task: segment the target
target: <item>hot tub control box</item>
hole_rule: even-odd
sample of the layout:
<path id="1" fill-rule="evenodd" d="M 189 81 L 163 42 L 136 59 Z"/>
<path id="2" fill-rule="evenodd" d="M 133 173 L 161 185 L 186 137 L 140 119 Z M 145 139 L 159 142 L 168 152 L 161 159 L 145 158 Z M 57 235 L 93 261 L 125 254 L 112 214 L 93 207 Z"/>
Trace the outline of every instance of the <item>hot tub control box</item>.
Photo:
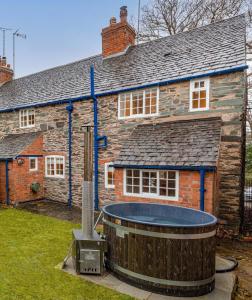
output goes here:
<path id="1" fill-rule="evenodd" d="M 107 250 L 107 244 L 105 240 L 101 238 L 95 231 L 92 239 L 87 239 L 83 234 L 82 230 L 73 230 L 73 237 L 72 258 L 74 267 L 77 274 L 94 274 L 101 275 L 104 271 L 104 254 Z"/>

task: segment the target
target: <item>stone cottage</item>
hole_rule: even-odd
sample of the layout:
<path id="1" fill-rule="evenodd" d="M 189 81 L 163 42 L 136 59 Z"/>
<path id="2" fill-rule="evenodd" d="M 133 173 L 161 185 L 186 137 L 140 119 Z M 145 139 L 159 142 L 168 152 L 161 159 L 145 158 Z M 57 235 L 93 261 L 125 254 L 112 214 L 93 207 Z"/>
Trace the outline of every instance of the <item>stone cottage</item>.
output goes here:
<path id="1" fill-rule="evenodd" d="M 127 21 L 127 7 L 121 7 L 119 23 L 113 16 L 108 26 L 102 30 L 102 54 L 13 80 L 13 72 L 3 56 L 0 63 L 0 201 L 10 203 L 46 198 L 74 205 L 80 205 L 84 165 L 83 151 L 85 126 L 94 126 L 95 204 L 96 208 L 112 201 L 143 201 L 185 206 L 208 211 L 216 215 L 225 226 L 237 233 L 241 225 L 242 195 L 244 172 L 245 111 L 246 97 L 245 21 L 243 15 L 190 31 L 136 45 L 136 32 Z"/>

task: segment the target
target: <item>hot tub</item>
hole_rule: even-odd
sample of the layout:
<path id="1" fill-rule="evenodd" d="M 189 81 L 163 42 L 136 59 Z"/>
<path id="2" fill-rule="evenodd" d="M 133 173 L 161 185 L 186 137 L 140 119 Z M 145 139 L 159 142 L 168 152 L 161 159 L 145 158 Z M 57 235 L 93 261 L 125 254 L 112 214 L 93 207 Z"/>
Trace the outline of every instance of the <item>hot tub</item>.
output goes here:
<path id="1" fill-rule="evenodd" d="M 210 214 L 192 209 L 175 206 L 144 203 L 117 203 L 103 207 L 104 217 L 104 230 L 108 244 L 107 264 L 114 274 L 124 281 L 144 289 L 163 294 L 177 296 L 197 296 L 209 293 L 214 289 L 215 263 L 215 246 L 216 218 Z"/>

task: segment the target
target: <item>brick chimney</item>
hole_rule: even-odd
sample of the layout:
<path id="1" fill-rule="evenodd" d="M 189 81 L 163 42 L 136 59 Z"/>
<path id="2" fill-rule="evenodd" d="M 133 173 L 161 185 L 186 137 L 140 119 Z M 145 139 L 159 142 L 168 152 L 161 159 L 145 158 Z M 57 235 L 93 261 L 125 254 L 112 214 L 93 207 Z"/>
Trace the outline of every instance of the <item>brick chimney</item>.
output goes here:
<path id="1" fill-rule="evenodd" d="M 7 64 L 6 57 L 0 57 L 0 86 L 7 82 L 12 80 L 13 78 L 13 70 L 10 68 L 10 64 Z"/>
<path id="2" fill-rule="evenodd" d="M 136 32 L 132 26 L 130 26 L 127 20 L 128 13 L 127 10 L 127 6 L 122 6 L 120 9 L 120 22 L 117 23 L 116 18 L 112 17 L 110 20 L 110 25 L 102 30 L 102 54 L 104 58 L 118 54 L 122 53 L 131 45 L 135 45 Z"/>

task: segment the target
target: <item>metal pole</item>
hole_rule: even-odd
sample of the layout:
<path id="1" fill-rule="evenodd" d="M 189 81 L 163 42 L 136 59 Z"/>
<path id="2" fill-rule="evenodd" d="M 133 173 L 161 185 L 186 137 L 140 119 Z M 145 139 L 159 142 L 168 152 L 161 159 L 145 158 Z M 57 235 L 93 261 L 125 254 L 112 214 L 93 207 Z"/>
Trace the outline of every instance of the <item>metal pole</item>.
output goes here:
<path id="1" fill-rule="evenodd" d="M 72 207 L 72 113 L 74 108 L 72 102 L 70 102 L 66 109 L 68 112 L 68 148 L 69 172 L 69 183 L 68 200 L 68 207 Z"/>
<path id="2" fill-rule="evenodd" d="M 139 38 L 140 24 L 140 14 L 141 4 L 141 0 L 139 0 L 138 5 L 138 24 L 137 39 L 137 44 L 139 44 Z"/>
<path id="3" fill-rule="evenodd" d="M 6 204 L 8 205 L 10 204 L 9 193 L 9 174 L 8 170 L 9 171 L 8 167 L 8 163 L 9 163 L 7 159 L 5 162 L 6 179 Z"/>
<path id="4" fill-rule="evenodd" d="M 92 239 L 93 235 L 94 219 L 94 214 L 93 191 L 93 161 L 92 157 L 93 147 L 93 134 L 89 127 L 86 127 L 86 130 L 84 134 L 84 177 L 82 193 L 82 230 L 83 234 L 86 239 Z"/>
<path id="5" fill-rule="evenodd" d="M 15 76 L 15 35 L 17 31 L 14 33 L 13 34 L 13 68 L 14 78 Z"/>
<path id="6" fill-rule="evenodd" d="M 95 209 L 98 210 L 99 208 L 99 180 L 98 178 L 99 174 L 99 168 L 98 163 L 99 159 L 98 146 L 98 110 L 97 99 L 95 95 L 95 85 L 94 70 L 94 66 L 92 65 L 90 69 L 90 76 L 91 92 L 91 96 L 93 100 L 94 123 L 94 182 L 95 202 Z"/>
<path id="7" fill-rule="evenodd" d="M 5 29 L 3 29 L 3 57 L 5 57 Z"/>

